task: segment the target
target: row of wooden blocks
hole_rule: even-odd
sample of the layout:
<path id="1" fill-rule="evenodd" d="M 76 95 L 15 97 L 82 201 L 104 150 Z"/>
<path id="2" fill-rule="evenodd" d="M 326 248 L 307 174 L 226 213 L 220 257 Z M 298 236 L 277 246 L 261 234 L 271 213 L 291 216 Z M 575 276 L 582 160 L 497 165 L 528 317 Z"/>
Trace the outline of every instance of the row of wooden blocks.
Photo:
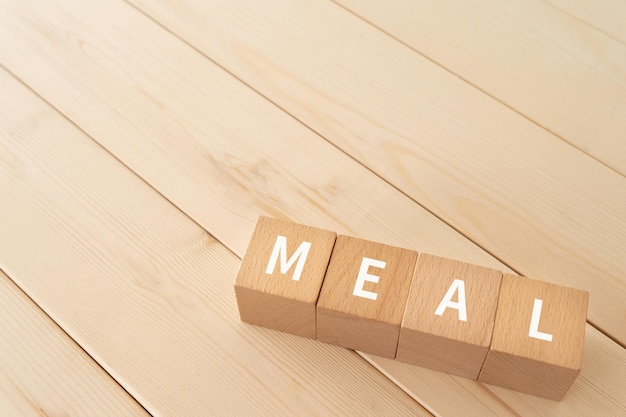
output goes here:
<path id="1" fill-rule="evenodd" d="M 556 400 L 562 399 L 580 371 L 588 300 L 587 292 L 527 278 L 504 274 L 497 270 L 347 236 L 312 227 L 260 216 L 235 281 L 236 296 L 242 321 L 453 374 L 518 391 Z"/>

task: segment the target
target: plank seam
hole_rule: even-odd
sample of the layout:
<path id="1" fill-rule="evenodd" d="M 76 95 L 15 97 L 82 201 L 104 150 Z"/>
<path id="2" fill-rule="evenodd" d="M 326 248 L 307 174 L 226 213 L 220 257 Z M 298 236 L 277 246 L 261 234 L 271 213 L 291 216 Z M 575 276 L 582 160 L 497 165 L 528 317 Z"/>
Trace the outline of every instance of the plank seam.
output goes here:
<path id="1" fill-rule="evenodd" d="M 117 385 L 140 407 L 149 415 L 154 416 L 151 412 L 145 408 L 143 404 L 134 396 L 115 378 L 70 335 L 65 330 L 54 318 L 50 316 L 46 310 L 30 296 L 30 295 L 13 277 L 4 265 L 0 265 L 0 272 L 7 276 L 12 283 L 27 299 L 31 301 L 42 314 L 51 321 L 58 330 L 71 341 L 74 346 L 82 352 Z M 4 68 L 2 64 L 0 65 Z"/>
<path id="2" fill-rule="evenodd" d="M 609 339 L 616 343 L 619 346 L 625 349 L 626 349 L 626 345 L 625 343 L 621 343 L 621 341 L 615 339 L 608 333 L 598 324 L 594 322 L 587 319 L 587 323 L 593 327 L 598 331 Z"/>
<path id="3" fill-rule="evenodd" d="M 588 27 L 593 29 L 614 40 L 625 45 L 626 44 L 623 40 L 600 28 L 578 17 L 564 9 L 554 4 L 548 0 L 541 0 L 546 4 L 559 12 L 576 21 Z"/>
<path id="4" fill-rule="evenodd" d="M 519 274 L 516 270 L 465 234 L 441 217 L 397 187 L 372 169 L 341 148 L 332 141 L 317 131 L 311 126 L 288 111 L 279 104 L 255 88 L 244 80 L 186 40 L 162 24 L 128 1 L 124 0 L 125 2 L 176 38 L 244 85 L 285 114 L 313 133 L 338 151 L 343 154 L 391 187 L 413 202 L 450 228 L 479 247 L 481 249 L 515 272 Z"/>
<path id="5" fill-rule="evenodd" d="M 626 179 L 626 173 L 623 173 L 616 168 L 608 164 L 587 152 L 581 147 L 571 142 L 564 137 L 526 115 L 492 94 L 460 75 L 456 73 L 447 67 L 426 55 L 409 44 L 379 26 L 334 0 L 328 0 L 348 13 L 372 27 L 430 62 L 469 85 L 479 92 L 492 99 L 541 129 L 545 131 L 557 139 L 563 142 L 589 158 Z"/>
<path id="6" fill-rule="evenodd" d="M 429 413 L 434 416 L 441 416 L 434 409 L 427 404 L 422 403 L 419 399 L 415 396 L 397 380 L 383 368 L 378 366 L 375 362 L 370 360 L 367 354 L 359 351 L 355 351 L 361 360 L 367 363 L 374 368 L 389 380 L 397 386 L 408 396 L 417 402 Z"/>
<path id="7" fill-rule="evenodd" d="M 51 108 L 59 114 L 93 142 L 100 148 L 138 178 L 151 189 L 155 191 L 156 193 L 179 211 L 183 215 L 193 222 L 195 225 L 221 244 L 238 259 L 241 259 L 233 249 L 213 235 L 202 226 L 193 218 L 151 184 L 123 161 L 114 154 L 80 126 L 61 110 L 36 91 L 22 79 L 10 70 L 0 61 L 0 68 L 4 70 Z"/>
<path id="8" fill-rule="evenodd" d="M 164 195 L 157 189 L 105 147 L 59 109 L 43 97 L 29 85 L 0 62 L 0 67 L 35 95 L 53 110 L 70 123 L 100 148 L 131 173 L 142 181 L 148 187 L 153 190 L 162 198 L 174 207 L 180 214 L 195 224 L 198 228 L 206 233 L 222 245 L 237 258 L 241 260 L 241 258 L 236 252 L 223 242 L 213 235 L 188 214 Z M 110 377 L 136 402 L 150 415 L 152 415 L 135 396 L 134 396 L 110 373 L 73 338 L 68 334 L 62 326 L 56 321 L 12 278 L 11 274 L 5 273 L 18 288 L 60 329 L 68 337 L 92 360 Z M 395 386 L 405 395 L 425 410 L 431 414 L 429 410 L 419 401 L 418 401 L 403 388 L 398 385 L 386 375 L 380 371 L 377 367 L 366 361 L 375 371 L 380 373 Z M 363 359 L 357 351 L 346 349 L 351 351 L 358 358 Z M 0 264 L 0 271 L 4 272 L 2 268 L 2 264 Z"/>

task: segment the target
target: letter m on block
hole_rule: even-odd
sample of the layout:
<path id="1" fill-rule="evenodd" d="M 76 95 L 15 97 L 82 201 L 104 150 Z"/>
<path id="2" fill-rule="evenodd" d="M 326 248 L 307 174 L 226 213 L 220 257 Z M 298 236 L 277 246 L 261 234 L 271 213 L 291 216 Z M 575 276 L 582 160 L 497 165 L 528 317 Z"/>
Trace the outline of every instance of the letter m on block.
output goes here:
<path id="1" fill-rule="evenodd" d="M 304 267 L 305 262 L 311 247 L 311 243 L 304 240 L 289 259 L 287 259 L 287 240 L 286 236 L 278 235 L 270 257 L 266 270 L 266 274 L 273 274 L 276 265 L 280 258 L 280 270 L 281 274 L 286 274 L 295 263 L 296 265 L 293 273 L 292 280 L 299 281 Z"/>

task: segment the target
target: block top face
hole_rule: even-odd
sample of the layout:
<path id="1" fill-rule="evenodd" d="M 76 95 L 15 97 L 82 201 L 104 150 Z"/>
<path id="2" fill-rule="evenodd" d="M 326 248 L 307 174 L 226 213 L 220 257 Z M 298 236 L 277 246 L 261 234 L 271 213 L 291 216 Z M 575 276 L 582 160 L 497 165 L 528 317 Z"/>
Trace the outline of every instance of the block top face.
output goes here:
<path id="1" fill-rule="evenodd" d="M 572 369 L 580 369 L 582 357 L 588 302 L 588 292 L 532 279 L 504 274 L 491 349 L 496 351 L 503 352 Z M 541 304 L 537 306 L 536 299 L 541 300 Z M 533 338 L 529 335 L 533 329 Z"/>
<path id="2" fill-rule="evenodd" d="M 436 256 L 422 253 L 418 258 L 414 276 L 403 320 L 402 327 L 430 334 L 485 347 L 490 346 L 502 277 L 502 273 L 496 270 Z"/>
<path id="3" fill-rule="evenodd" d="M 316 303 L 336 238 L 336 233 L 287 221 L 261 216 L 258 220 L 235 282 L 235 286 L 243 287 L 262 292 L 314 304 Z"/>
<path id="4" fill-rule="evenodd" d="M 320 308 L 345 313 L 367 319 L 400 325 L 418 252 L 346 236 L 339 235 L 337 239 L 317 305 Z M 359 275 L 367 277 L 359 281 Z M 355 296 L 355 291 L 360 294 Z"/>

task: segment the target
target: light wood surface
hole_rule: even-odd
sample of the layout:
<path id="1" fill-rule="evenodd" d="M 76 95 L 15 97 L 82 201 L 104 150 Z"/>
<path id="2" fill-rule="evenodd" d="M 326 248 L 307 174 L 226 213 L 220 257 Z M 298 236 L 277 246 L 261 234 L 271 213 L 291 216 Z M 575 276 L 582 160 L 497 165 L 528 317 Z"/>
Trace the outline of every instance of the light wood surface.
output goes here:
<path id="1" fill-rule="evenodd" d="M 0 224 L 0 268 L 153 415 L 310 415 L 425 414 L 464 416 L 625 415 L 626 365 L 626 296 L 624 263 L 626 180 L 596 152 L 585 153 L 571 145 L 577 137 L 605 147 L 606 132 L 625 133 L 619 121 L 599 127 L 589 121 L 619 98 L 622 64 L 613 65 L 615 93 L 593 97 L 589 118 L 575 117 L 581 134 L 555 136 L 502 103 L 464 81 L 468 75 L 443 70 L 426 51 L 413 51 L 334 3 L 322 2 L 122 2 L 1 0 L 0 11 L 0 64 L 17 78 L 3 75 L 0 102 Z M 261 213 L 368 239 L 522 274 L 590 291 L 589 315 L 581 373 L 563 401 L 554 402 L 413 366 L 240 323 L 232 284 L 257 218 Z M 472 71 L 491 70 L 471 55 L 472 37 L 445 47 L 443 53 L 463 55 Z M 526 31 L 530 40 L 564 19 L 557 11 Z M 576 26 L 559 36 L 573 48 L 581 48 Z M 503 25 L 497 39 L 520 39 L 512 25 Z M 478 10 L 461 21 L 468 28 L 483 24 Z M 519 57 L 518 44 L 498 48 L 503 57 Z M 614 160 L 625 155 L 620 141 L 609 150 Z M 512 74 L 492 70 L 494 82 L 502 82 Z M 594 74 L 583 74 L 585 86 L 598 84 Z M 420 17 L 445 23 L 446 13 Z M 546 94 L 530 85 L 527 94 Z"/>
<path id="2" fill-rule="evenodd" d="M 525 117 L 530 121 L 577 147 L 622 174 L 626 174 L 626 155 L 623 151 L 623 133 L 626 128 L 626 45 L 550 5 L 550 1 L 538 0 L 510 0 L 503 2 L 496 0 L 480 0 L 461 2 L 450 0 L 441 2 L 398 0 L 383 3 L 375 1 L 337 0 L 342 5 L 427 57 L 435 63 L 465 80 Z M 607 6 L 601 16 L 612 16 L 624 26 L 623 5 Z M 603 10 L 594 2 L 588 2 L 588 8 Z M 594 15 L 581 11 L 575 13 L 595 19 Z M 463 54 L 456 53 L 458 43 L 462 43 Z"/>
<path id="3" fill-rule="evenodd" d="M 93 360 L 26 296 L 4 273 L 0 270 L 0 295 L 2 299 L 0 306 L 0 415 L 16 417 L 20 416 L 31 417 L 71 415 L 92 416 L 117 415 L 130 416 L 150 416 L 147 412 L 131 397 Z"/>
<path id="4" fill-rule="evenodd" d="M 549 4 L 566 14 L 571 16 L 600 31 L 626 44 L 626 27 L 624 24 L 624 16 L 626 16 L 626 4 L 619 0 L 548 0 Z"/>
<path id="5" fill-rule="evenodd" d="M 401 415 L 428 415 L 418 403 L 352 352 L 345 349 L 330 349 L 320 343 L 281 333 L 271 334 L 239 321 L 232 286 L 240 261 L 224 247 L 70 123 L 7 74 L 0 71 L 2 122 L 3 158 L 0 194 L 6 198 L 0 208 L 0 228 L 13 239 L 0 239 L 0 254 L 9 276 L 89 354 L 153 415 L 271 415 L 366 414 L 375 408 Z"/>

